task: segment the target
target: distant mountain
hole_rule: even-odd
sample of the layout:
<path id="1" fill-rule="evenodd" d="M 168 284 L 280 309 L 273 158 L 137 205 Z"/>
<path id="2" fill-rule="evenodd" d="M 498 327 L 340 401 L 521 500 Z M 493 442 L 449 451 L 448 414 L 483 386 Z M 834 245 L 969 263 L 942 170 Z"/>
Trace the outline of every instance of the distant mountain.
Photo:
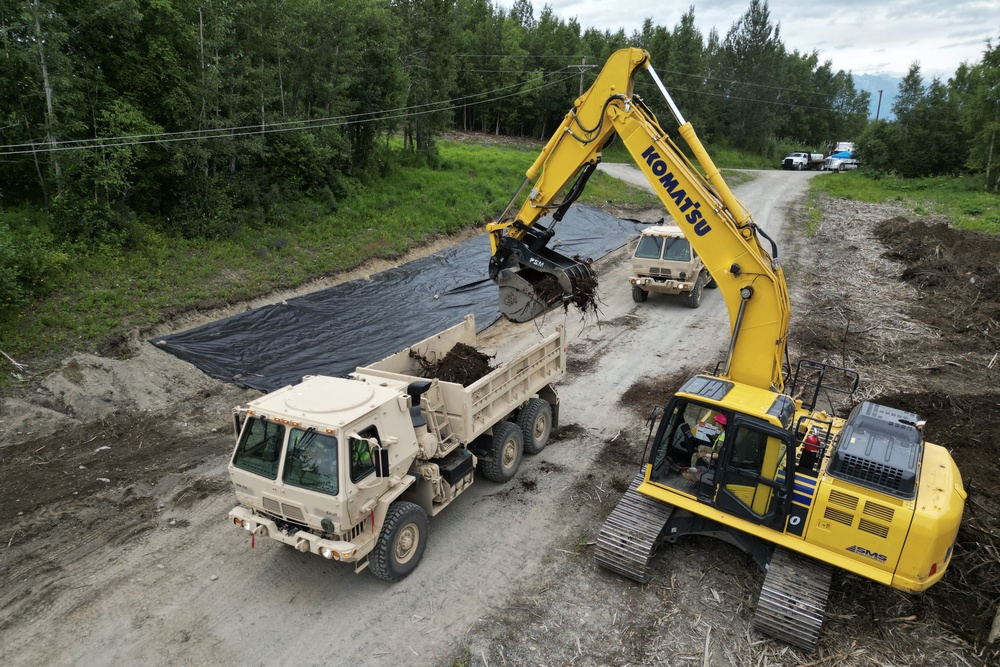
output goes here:
<path id="1" fill-rule="evenodd" d="M 856 89 L 860 91 L 868 91 L 871 96 L 869 112 L 869 118 L 873 120 L 877 117 L 882 120 L 893 120 L 894 116 L 891 111 L 902 77 L 885 74 L 864 74 L 860 75 L 852 75 Z M 881 97 L 881 104 L 879 104 L 879 90 L 883 91 Z"/>

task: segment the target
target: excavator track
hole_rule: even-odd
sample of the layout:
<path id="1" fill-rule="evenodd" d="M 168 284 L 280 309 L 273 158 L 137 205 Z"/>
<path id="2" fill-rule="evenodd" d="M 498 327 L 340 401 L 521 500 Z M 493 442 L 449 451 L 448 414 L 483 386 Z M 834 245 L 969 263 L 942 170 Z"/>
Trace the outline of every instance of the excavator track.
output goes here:
<path id="1" fill-rule="evenodd" d="M 814 649 L 818 641 L 824 618 L 824 613 L 833 573 L 832 567 L 777 546 L 773 553 L 759 598 L 752 624 L 756 630 L 808 650 Z"/>
<path id="2" fill-rule="evenodd" d="M 652 575 L 650 562 L 663 530 L 673 511 L 673 506 L 659 502 L 641 494 L 637 490 L 644 477 L 644 471 L 640 471 L 633 480 L 629 488 L 607 518 L 600 531 L 596 545 L 595 558 L 598 565 L 640 583 L 648 583 Z"/>

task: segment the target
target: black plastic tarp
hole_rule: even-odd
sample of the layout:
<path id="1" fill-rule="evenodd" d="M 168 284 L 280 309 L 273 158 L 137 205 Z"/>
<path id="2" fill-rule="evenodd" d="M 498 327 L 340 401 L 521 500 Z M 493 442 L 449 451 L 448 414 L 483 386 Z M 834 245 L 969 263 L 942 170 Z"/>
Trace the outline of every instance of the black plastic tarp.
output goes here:
<path id="1" fill-rule="evenodd" d="M 479 331 L 499 318 L 497 286 L 488 278 L 489 238 L 484 234 L 428 256 L 363 279 L 356 280 L 219 320 L 187 331 L 151 340 L 155 345 L 192 364 L 211 377 L 267 392 L 300 381 L 304 375 L 342 376 L 363 365 L 372 363 L 457 323 L 468 313 L 474 313 Z M 644 224 L 617 218 L 592 207 L 576 206 L 556 227 L 556 235 L 549 245 L 564 255 L 596 259 L 624 245 L 629 235 L 640 232 Z"/>

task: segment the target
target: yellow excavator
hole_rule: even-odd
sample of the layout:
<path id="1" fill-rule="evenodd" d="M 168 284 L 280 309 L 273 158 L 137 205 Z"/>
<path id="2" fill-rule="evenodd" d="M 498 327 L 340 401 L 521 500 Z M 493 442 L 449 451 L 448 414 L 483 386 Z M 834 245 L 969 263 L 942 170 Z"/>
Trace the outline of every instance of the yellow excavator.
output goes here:
<path id="1" fill-rule="evenodd" d="M 921 592 L 940 580 L 949 565 L 966 498 L 960 473 L 946 448 L 923 440 L 923 423 L 916 414 L 871 402 L 858 403 L 844 419 L 817 408 L 818 399 L 829 392 L 855 393 L 860 379 L 855 371 L 805 359 L 792 367 L 786 355 L 790 302 L 776 246 L 737 200 L 651 66 L 647 51 L 630 47 L 612 54 L 590 89 L 578 99 L 526 175 L 526 179 L 502 216 L 487 227 L 491 242 L 490 274 L 499 287 L 501 313 L 513 321 L 528 321 L 571 296 L 593 278 L 587 263 L 560 255 L 545 245 L 599 163 L 602 150 L 617 134 L 701 259 L 724 297 L 730 318 L 729 348 L 712 375 L 698 375 L 686 381 L 666 406 L 652 410 L 642 468 L 599 531 L 595 554 L 598 565 L 640 582 L 651 579 L 651 559 L 662 543 L 693 533 L 717 537 L 744 549 L 766 573 L 751 625 L 757 630 L 810 650 L 819 641 L 832 574 L 836 567 L 906 592 Z M 635 76 L 643 68 L 653 78 L 704 176 L 677 146 L 633 88 Z M 532 187 L 517 211 L 514 204 L 529 183 Z M 548 228 L 539 222 L 550 213 Z"/>

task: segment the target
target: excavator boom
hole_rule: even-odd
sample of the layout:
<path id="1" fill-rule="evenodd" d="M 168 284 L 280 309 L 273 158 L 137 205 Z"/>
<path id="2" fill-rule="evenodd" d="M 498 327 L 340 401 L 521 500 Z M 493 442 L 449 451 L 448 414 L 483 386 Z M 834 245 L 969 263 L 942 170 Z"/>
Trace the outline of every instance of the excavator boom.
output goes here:
<path id="1" fill-rule="evenodd" d="M 723 376 L 757 387 L 781 391 L 784 385 L 783 367 L 790 306 L 785 283 L 773 243 L 769 253 L 758 240 L 763 233 L 731 191 L 690 125 L 680 114 L 642 49 L 630 48 L 613 53 L 592 86 L 575 103 L 526 174 L 519 193 L 530 184 L 531 189 L 518 211 L 511 213 L 516 196 L 498 221 L 487 226 L 491 241 L 490 275 L 499 285 L 501 314 L 514 321 L 529 321 L 563 299 L 577 297 L 580 290 L 593 287 L 593 277 L 585 264 L 557 253 L 546 245 L 554 234 L 554 228 L 580 193 L 601 159 L 601 151 L 615 135 L 619 136 L 672 217 L 681 227 L 723 294 L 730 314 L 730 348 Z M 684 155 L 639 96 L 633 92 L 636 73 L 644 69 L 650 74 L 680 126 L 678 131 L 704 171 L 705 177 Z M 546 229 L 537 223 L 549 212 L 553 220 Z M 573 180 L 566 195 L 559 203 L 555 201 Z"/>

